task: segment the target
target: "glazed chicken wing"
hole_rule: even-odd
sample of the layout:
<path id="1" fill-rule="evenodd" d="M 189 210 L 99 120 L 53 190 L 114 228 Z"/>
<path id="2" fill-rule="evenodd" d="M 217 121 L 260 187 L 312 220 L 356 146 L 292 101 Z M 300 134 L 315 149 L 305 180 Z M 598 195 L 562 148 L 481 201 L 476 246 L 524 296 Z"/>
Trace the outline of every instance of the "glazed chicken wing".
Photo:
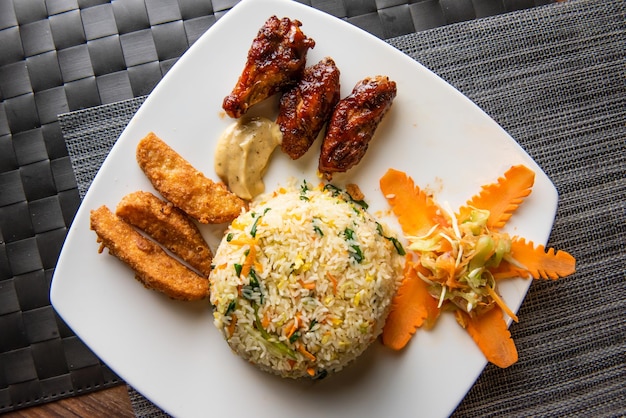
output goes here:
<path id="1" fill-rule="evenodd" d="M 362 159 L 375 132 L 380 122 L 390 107 L 397 92 L 396 83 L 385 76 L 377 76 L 362 80 L 355 86 L 351 94 L 337 104 L 330 119 L 322 146 L 318 169 L 327 180 L 331 180 L 333 173 L 346 171 L 355 165 Z"/>
<path id="2" fill-rule="evenodd" d="M 301 79 L 298 84 L 288 90 L 281 96 L 279 112 L 277 122 L 283 135 L 281 149 L 294 160 L 299 158 L 306 153 L 329 118 L 335 105 L 339 101 L 340 93 L 340 72 L 331 58 L 327 57 L 315 65 L 305 68 Z"/>
<path id="3" fill-rule="evenodd" d="M 245 114 L 249 107 L 269 97 L 288 85 L 294 84 L 300 77 L 305 67 L 307 50 L 315 46 L 314 40 L 309 38 L 300 30 L 301 22 L 287 18 L 279 19 L 275 16 L 271 16 L 265 23 L 253 41 L 249 51 L 244 69 L 230 95 L 226 96 L 223 102 L 223 108 L 230 117 L 238 118 Z"/>

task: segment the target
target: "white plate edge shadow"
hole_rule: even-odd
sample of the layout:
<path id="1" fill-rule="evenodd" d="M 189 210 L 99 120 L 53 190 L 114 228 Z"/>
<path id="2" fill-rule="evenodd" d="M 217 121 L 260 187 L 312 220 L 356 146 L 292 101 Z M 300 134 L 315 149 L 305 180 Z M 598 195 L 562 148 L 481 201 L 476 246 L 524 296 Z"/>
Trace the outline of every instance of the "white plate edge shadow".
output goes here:
<path id="1" fill-rule="evenodd" d="M 409 62 L 416 71 L 427 72 L 434 83 L 440 83 L 435 89 L 444 89 L 446 94 L 451 94 L 461 103 L 461 107 L 472 106 L 472 110 L 482 112 L 485 118 L 491 119 L 467 99 L 442 80 L 405 55 L 378 39 L 348 24 L 321 12 L 296 3 L 276 0 L 261 1 L 257 0 L 244 0 L 216 22 L 212 28 L 198 40 L 161 81 L 122 134 L 96 177 L 81 206 L 69 232 L 54 275 L 51 290 L 51 301 L 58 313 L 86 344 L 123 379 L 149 399 L 173 415 L 203 415 L 203 410 L 194 409 L 196 404 L 177 399 L 161 389 L 155 381 L 163 377 L 158 370 L 145 370 L 146 375 L 138 376 L 135 370 L 126 372 L 127 360 L 120 359 L 126 348 L 122 342 L 119 347 L 113 347 L 109 341 L 111 336 L 104 336 L 89 327 L 89 321 L 84 318 L 94 314 L 96 321 L 106 321 L 108 317 L 106 312 L 91 313 L 80 315 L 81 310 L 85 308 L 77 299 L 83 298 L 91 292 L 87 280 L 83 288 L 75 279 L 66 284 L 63 274 L 72 274 L 72 252 L 82 241 L 92 241 L 88 246 L 90 251 L 97 247 L 95 243 L 95 234 L 91 231 L 85 233 L 84 228 L 88 223 L 89 210 L 103 203 L 114 206 L 113 200 L 139 186 L 148 190 L 153 190 L 146 180 L 138 180 L 125 185 L 123 178 L 112 183 L 120 188 L 114 193 L 107 191 L 105 197 L 98 196 L 102 184 L 111 183 L 110 176 L 111 167 L 115 168 L 122 148 L 130 148 L 130 141 L 138 142 L 137 131 L 142 130 L 140 126 L 156 106 L 160 106 L 165 91 L 170 88 L 171 80 L 176 80 L 188 61 L 195 57 L 212 39 L 212 34 L 222 30 L 230 22 L 240 18 L 249 11 L 260 10 L 265 6 L 269 10 L 275 10 L 291 17 L 302 15 L 339 27 L 349 36 L 362 37 L 378 49 L 383 44 L 388 54 L 392 55 L 394 60 Z M 530 157 L 509 137 L 510 141 L 505 145 L 516 155 L 511 155 L 512 160 L 525 163 L 535 170 L 537 177 L 536 186 L 530 198 L 534 202 L 541 200 L 541 211 L 536 210 L 537 203 L 533 203 L 521 208 L 521 219 L 534 218 L 540 212 L 543 223 L 527 237 L 538 243 L 545 244 L 550 233 L 558 199 L 555 188 L 547 177 Z M 376 357 L 377 365 L 367 365 L 375 370 L 368 373 L 377 373 L 391 379 L 391 371 L 398 372 L 400 367 L 410 367 L 422 360 L 418 358 L 424 345 L 468 339 L 449 318 L 445 318 L 435 331 L 420 333 L 416 339 L 425 340 L 424 344 L 414 343 L 408 348 L 413 354 L 404 353 L 399 356 L 377 353 L 384 350 L 377 346 L 364 355 Z M 110 277 L 119 288 L 124 290 L 126 294 L 120 296 L 120 301 L 130 303 L 136 300 L 145 301 L 148 306 L 156 306 L 172 314 L 172 323 L 163 328 L 170 330 L 175 329 L 175 321 L 182 318 L 193 323 L 197 321 L 200 328 L 206 324 L 199 318 L 206 310 L 196 303 L 189 307 L 182 307 L 163 298 L 153 292 L 148 292 L 128 278 L 129 274 L 125 267 L 108 260 L 113 272 L 119 272 L 121 277 Z M 440 416 L 448 415 L 462 399 L 482 370 L 486 362 L 472 342 L 468 341 L 468 360 L 459 373 L 463 375 L 462 384 L 453 383 L 448 393 L 450 398 L 445 405 L 438 405 L 432 409 L 425 408 L 424 412 Z M 284 382 L 277 382 L 275 378 L 261 374 L 236 359 L 226 361 L 241 375 L 240 379 L 250 379 L 256 382 L 266 383 L 271 388 L 279 388 L 292 395 L 309 396 L 303 393 L 312 390 L 318 390 L 320 394 L 334 402 L 335 410 L 345 416 L 362 413 L 364 406 L 352 410 L 349 405 L 335 405 L 342 402 L 330 390 L 312 389 L 298 384 L 291 388 Z M 518 309 L 530 285 L 528 281 L 514 281 L 501 289 L 514 310 Z M 200 157 L 194 155 L 179 140 L 173 147 L 178 150 L 195 165 L 201 165 L 208 176 L 215 177 L 205 170 L 212 165 L 201 161 Z M 506 159 L 495 166 L 485 170 L 485 177 L 471 182 L 479 185 L 488 180 L 495 181 L 494 175 L 501 175 L 507 163 Z M 360 359 L 347 370 L 335 377 L 344 384 L 347 378 L 359 373 L 353 370 L 364 365 L 358 362 L 366 359 Z M 371 162 L 374 154 L 384 150 L 378 140 L 381 132 L 375 140 L 365 159 Z M 373 411 L 384 412 L 384 407 L 394 403 L 383 401 L 370 405 L 371 401 L 365 403 Z M 395 384 L 386 380 L 385 384 L 392 388 L 402 387 L 411 376 L 401 375 Z M 130 317 L 128 321 L 133 322 L 139 332 L 148 322 L 144 318 Z M 224 341 L 218 346 L 210 348 L 220 355 L 231 355 Z M 135 177 L 139 171 L 138 167 L 122 167 L 120 177 L 129 173 Z M 236 79 L 245 59 L 245 51 L 242 56 L 237 56 L 237 74 L 231 75 L 232 81 Z M 435 187 L 437 182 L 436 178 L 416 179 L 416 183 L 422 186 L 424 179 L 429 186 Z M 497 131 L 489 134 L 509 136 L 494 122 L 488 128 Z M 257 399 L 260 403 L 272 405 L 270 401 L 280 399 L 280 395 L 273 394 L 265 399 Z M 158 335 L 153 335 L 154 330 L 142 330 L 147 333 L 146 341 L 158 341 Z M 526 227 L 512 219 L 511 226 L 512 230 L 520 229 L 526 232 Z M 458 195 L 458 190 L 447 190 L 445 184 L 441 196 Z M 368 177 L 367 173 L 360 172 L 356 175 L 365 178 L 375 178 L 380 176 L 380 170 Z M 355 401 L 360 397 L 346 389 L 346 399 Z M 320 50 L 326 48 L 315 36 L 311 35 L 318 43 L 315 47 Z M 467 199 L 479 190 L 475 189 L 467 192 L 462 198 Z M 365 377 L 362 377 L 364 387 L 374 390 Z M 306 34 L 307 19 L 301 19 L 303 23 L 303 30 Z M 412 411 L 393 411 L 399 416 Z M 269 11 L 263 14 L 261 22 L 273 12 Z M 221 97 L 219 102 L 209 104 L 216 109 L 221 103 Z M 172 131 L 168 130 L 165 140 L 169 142 Z M 227 91 L 233 85 L 229 82 L 224 82 Z M 269 178 L 274 179 L 277 174 L 269 171 Z M 200 355 L 195 346 L 192 357 Z M 410 163 L 403 168 L 410 174 Z M 531 210 L 525 217 L 524 213 L 529 205 Z M 366 191 L 372 193 L 376 190 L 375 186 Z M 449 350 L 450 346 L 442 346 L 443 351 Z M 175 360 L 178 353 L 169 353 Z M 444 384 L 435 380 L 433 386 Z M 244 42 L 249 47 L 250 37 Z M 401 85 L 399 85 L 399 100 L 401 97 Z M 167 338 L 177 338 L 176 333 Z M 394 103 L 393 110 L 398 107 L 398 103 Z M 71 285 L 77 286 L 73 289 L 67 289 Z M 216 333 L 215 329 L 204 331 Z M 237 48 L 237 54 L 241 55 L 241 51 Z M 392 110 L 389 118 L 394 118 Z M 386 120 L 387 126 L 392 123 Z M 205 355 L 212 354 L 207 350 Z"/>

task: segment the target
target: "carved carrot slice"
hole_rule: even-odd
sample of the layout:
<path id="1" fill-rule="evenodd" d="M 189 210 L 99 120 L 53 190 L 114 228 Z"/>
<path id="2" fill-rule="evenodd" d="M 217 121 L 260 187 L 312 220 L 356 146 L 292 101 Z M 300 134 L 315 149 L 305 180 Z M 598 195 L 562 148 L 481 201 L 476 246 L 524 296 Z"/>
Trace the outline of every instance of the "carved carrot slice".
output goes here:
<path id="1" fill-rule="evenodd" d="M 431 197 L 414 184 L 414 181 L 403 172 L 390 168 L 380 180 L 381 191 L 389 203 L 401 226 L 404 233 L 410 236 L 418 236 L 426 233 L 438 222 L 447 222 L 442 217 L 438 207 Z"/>
<path id="2" fill-rule="evenodd" d="M 419 278 L 413 264 L 407 260 L 404 271 L 404 277 L 402 283 L 393 300 L 391 311 L 387 318 L 382 335 L 382 340 L 384 345 L 395 350 L 399 350 L 406 346 L 408 342 L 419 327 L 426 323 L 432 326 L 439 313 L 437 306 L 437 301 L 428 293 L 427 284 Z"/>
<path id="3" fill-rule="evenodd" d="M 531 193 L 531 189 L 534 183 L 535 173 L 524 165 L 518 165 L 512 167 L 495 183 L 483 186 L 481 192 L 466 203 L 466 205 L 460 208 L 458 218 L 461 222 L 468 217 L 473 208 L 488 210 L 491 212 L 487 222 L 487 226 L 494 231 L 503 227 L 524 199 Z"/>
<path id="4" fill-rule="evenodd" d="M 488 361 L 499 367 L 504 368 L 508 367 L 518 361 L 518 353 L 514 342 L 508 329 L 504 319 L 502 310 L 497 306 L 490 310 L 473 317 L 458 309 L 455 313 L 458 321 L 468 332 L 474 341 L 478 346 Z"/>
<path id="5" fill-rule="evenodd" d="M 418 295 L 419 301 L 426 311 L 427 315 L 422 326 L 427 329 L 432 329 L 441 313 L 441 309 L 438 305 L 438 300 L 431 296 L 428 289 L 428 285 L 425 281 L 420 279 Z M 427 278 L 430 273 L 430 271 L 420 264 L 413 264 L 413 268 L 418 276 L 421 274 Z"/>
<path id="6" fill-rule="evenodd" d="M 553 280 L 573 274 L 576 270 L 575 269 L 576 260 L 572 255 L 564 251 L 555 251 L 552 247 L 546 251 L 543 245 L 534 246 L 533 242 L 527 241 L 523 238 L 516 238 L 512 240 L 511 247 L 510 258 L 514 260 L 512 264 L 508 259 L 507 262 L 514 265 L 518 262 L 521 266 L 518 267 L 521 274 L 528 273 L 535 279 L 551 279 Z"/>
<path id="7" fill-rule="evenodd" d="M 519 277 L 527 279 L 533 278 L 532 277 L 529 272 L 510 263 L 503 259 L 498 267 L 491 267 L 490 271 L 496 281 L 506 279 L 514 278 Z"/>

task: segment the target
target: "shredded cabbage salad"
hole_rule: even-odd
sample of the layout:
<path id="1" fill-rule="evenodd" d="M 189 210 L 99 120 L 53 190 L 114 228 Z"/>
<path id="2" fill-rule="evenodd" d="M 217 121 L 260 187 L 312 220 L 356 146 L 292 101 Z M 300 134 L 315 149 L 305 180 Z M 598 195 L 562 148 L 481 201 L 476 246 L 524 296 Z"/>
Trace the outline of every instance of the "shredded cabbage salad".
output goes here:
<path id="1" fill-rule="evenodd" d="M 490 211 L 472 208 L 468 216 L 460 220 L 449 208 L 445 208 L 449 225 L 436 224 L 423 236 L 408 236 L 409 249 L 418 253 L 420 264 L 425 268 L 417 270 L 418 276 L 429 285 L 429 293 L 439 301 L 440 308 L 448 301 L 469 314 L 477 314 L 492 307 L 494 303 L 498 305 L 517 322 L 516 317 L 496 293 L 496 280 L 491 270 L 497 268 L 503 259 L 516 266 L 523 267 L 511 257 L 511 237 L 506 233 L 490 231 L 487 226 Z"/>

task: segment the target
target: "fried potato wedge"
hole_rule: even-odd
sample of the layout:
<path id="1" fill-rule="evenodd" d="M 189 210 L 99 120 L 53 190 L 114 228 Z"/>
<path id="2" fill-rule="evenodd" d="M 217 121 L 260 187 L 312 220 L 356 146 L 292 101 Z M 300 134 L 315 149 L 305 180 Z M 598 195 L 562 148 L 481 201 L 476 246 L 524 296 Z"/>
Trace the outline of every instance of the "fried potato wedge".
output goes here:
<path id="1" fill-rule="evenodd" d="M 204 224 L 217 224 L 229 222 L 237 217 L 247 203 L 228 190 L 225 184 L 214 182 L 199 171 L 163 141 L 153 133 L 149 133 L 137 146 L 136 154 L 137 162 L 157 191 L 166 199 L 193 218 Z"/>
<path id="2" fill-rule="evenodd" d="M 160 244 L 182 259 L 204 276 L 208 277 L 211 269 L 212 253 L 196 225 L 183 211 L 175 207 L 169 202 L 164 201 L 150 192 L 142 191 L 136 191 L 123 197 L 116 209 L 116 215 L 126 222 L 145 232 Z"/>
<path id="3" fill-rule="evenodd" d="M 101 244 L 100 253 L 107 247 L 111 255 L 115 256 L 130 266 L 135 272 L 136 277 L 145 287 L 159 291 L 173 299 L 182 300 L 198 300 L 209 296 L 209 281 L 191 270 L 165 252 L 159 245 L 143 236 L 130 225 L 119 218 L 105 205 L 91 211 L 90 222 L 91 229 L 95 231 Z"/>

